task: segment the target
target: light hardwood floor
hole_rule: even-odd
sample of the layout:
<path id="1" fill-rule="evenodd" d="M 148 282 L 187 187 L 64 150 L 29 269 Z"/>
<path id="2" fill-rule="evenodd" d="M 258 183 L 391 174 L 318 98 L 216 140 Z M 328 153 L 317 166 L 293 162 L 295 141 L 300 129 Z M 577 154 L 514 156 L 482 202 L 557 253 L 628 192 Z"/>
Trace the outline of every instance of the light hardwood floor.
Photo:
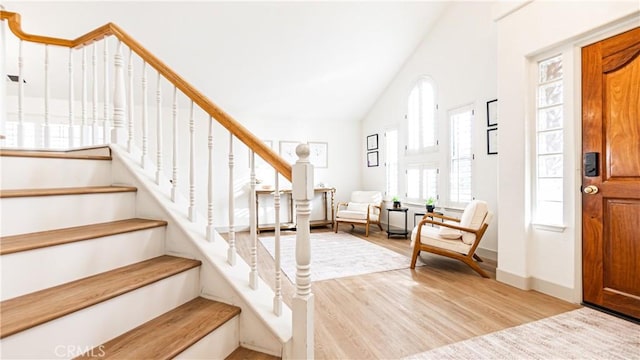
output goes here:
<path id="1" fill-rule="evenodd" d="M 425 253 L 418 261 L 426 266 L 419 266 L 414 270 L 408 269 L 411 253 L 410 240 L 399 238 L 387 239 L 385 232 L 372 229 L 367 239 L 361 226 L 351 231 L 346 227 L 347 232 L 407 256 L 407 268 L 398 270 L 313 282 L 312 291 L 315 295 L 315 358 L 320 359 L 395 359 L 422 352 L 445 345 L 533 321 L 580 307 L 534 291 L 523 291 L 495 280 L 495 263 L 486 261 L 480 265 L 492 278 L 485 280 L 460 261 Z M 259 243 L 258 256 L 260 274 L 271 287 L 274 283 L 273 276 L 274 260 Z M 237 234 L 238 252 L 243 258 L 249 259 L 249 235 L 243 232 Z M 283 295 L 285 303 L 289 304 L 295 289 L 287 277 L 283 275 Z M 258 236 L 273 236 L 273 232 L 265 232 Z M 330 231 L 326 228 L 312 231 Z M 294 233 L 283 231 L 283 235 Z"/>

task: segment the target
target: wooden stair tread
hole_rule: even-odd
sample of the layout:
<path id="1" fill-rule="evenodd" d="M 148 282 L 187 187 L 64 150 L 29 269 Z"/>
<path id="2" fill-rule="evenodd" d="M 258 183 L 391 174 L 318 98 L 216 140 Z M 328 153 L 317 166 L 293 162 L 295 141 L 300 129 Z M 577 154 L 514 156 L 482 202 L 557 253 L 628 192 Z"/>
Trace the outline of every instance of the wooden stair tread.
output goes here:
<path id="1" fill-rule="evenodd" d="M 43 196 L 76 195 L 87 194 L 109 193 L 126 192 L 133 192 L 137 191 L 137 187 L 125 186 L 91 186 L 89 187 L 73 187 L 51 188 L 14 189 L 4 189 L 0 190 L 0 198 L 28 197 Z"/>
<path id="2" fill-rule="evenodd" d="M 134 218 L 130 219 L 122 220 L 86 225 L 45 231 L 1 237 L 0 238 L 0 255 L 8 254 L 64 244 L 107 236 L 119 234 L 163 226 L 166 226 L 167 221 Z"/>
<path id="3" fill-rule="evenodd" d="M 282 358 L 259 352 L 242 347 L 238 347 L 235 351 L 225 358 L 225 360 L 279 360 Z"/>
<path id="4" fill-rule="evenodd" d="M 200 266 L 200 261 L 165 255 L 64 284 L 0 302 L 0 339 L 60 317 L 110 299 L 195 267 Z"/>
<path id="5" fill-rule="evenodd" d="M 0 149 L 0 156 L 17 157 L 53 158 L 89 160 L 112 160 L 111 155 L 99 155 L 82 153 L 83 151 L 101 149 L 105 149 L 106 153 L 110 154 L 110 149 L 107 147 L 99 146 L 97 147 L 92 147 L 80 148 L 64 151 L 30 149 L 26 150 L 16 149 Z"/>
<path id="6" fill-rule="evenodd" d="M 100 347 L 101 359 L 172 359 L 192 345 L 240 313 L 240 308 L 230 305 L 198 297 L 142 325 L 107 342 Z M 90 359 L 95 356 L 98 350 L 93 350 L 76 359 Z"/>

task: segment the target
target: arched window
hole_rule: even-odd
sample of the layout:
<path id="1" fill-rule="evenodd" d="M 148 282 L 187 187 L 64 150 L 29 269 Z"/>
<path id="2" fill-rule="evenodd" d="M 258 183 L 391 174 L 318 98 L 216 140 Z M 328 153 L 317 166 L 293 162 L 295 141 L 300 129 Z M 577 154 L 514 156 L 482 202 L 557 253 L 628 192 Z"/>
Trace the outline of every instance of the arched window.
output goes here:
<path id="1" fill-rule="evenodd" d="M 436 139 L 436 123 L 435 119 L 436 107 L 436 100 L 435 87 L 432 80 L 427 77 L 421 77 L 416 82 L 409 95 L 408 103 L 407 122 L 407 150 L 418 151 L 433 147 L 437 144 Z"/>

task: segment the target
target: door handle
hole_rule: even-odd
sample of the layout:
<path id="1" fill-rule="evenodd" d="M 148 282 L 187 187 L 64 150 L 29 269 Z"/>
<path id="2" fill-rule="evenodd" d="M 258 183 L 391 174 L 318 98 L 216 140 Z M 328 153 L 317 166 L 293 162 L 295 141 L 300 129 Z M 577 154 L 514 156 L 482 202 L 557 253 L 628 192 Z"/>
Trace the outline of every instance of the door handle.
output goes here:
<path id="1" fill-rule="evenodd" d="M 598 193 L 599 190 L 597 186 L 593 185 L 588 185 L 590 186 L 585 187 L 583 191 L 585 194 L 589 194 L 593 195 L 597 193 Z"/>

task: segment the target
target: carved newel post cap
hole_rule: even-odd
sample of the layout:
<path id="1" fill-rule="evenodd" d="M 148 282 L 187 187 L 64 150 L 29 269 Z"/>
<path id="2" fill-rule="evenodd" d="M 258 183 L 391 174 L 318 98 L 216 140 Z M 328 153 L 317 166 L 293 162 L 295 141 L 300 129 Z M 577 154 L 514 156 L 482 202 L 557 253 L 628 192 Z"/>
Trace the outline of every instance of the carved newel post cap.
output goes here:
<path id="1" fill-rule="evenodd" d="M 310 154 L 310 149 L 308 144 L 306 143 L 300 143 L 296 148 L 296 153 L 300 160 L 304 160 L 303 161 L 308 159 Z"/>

